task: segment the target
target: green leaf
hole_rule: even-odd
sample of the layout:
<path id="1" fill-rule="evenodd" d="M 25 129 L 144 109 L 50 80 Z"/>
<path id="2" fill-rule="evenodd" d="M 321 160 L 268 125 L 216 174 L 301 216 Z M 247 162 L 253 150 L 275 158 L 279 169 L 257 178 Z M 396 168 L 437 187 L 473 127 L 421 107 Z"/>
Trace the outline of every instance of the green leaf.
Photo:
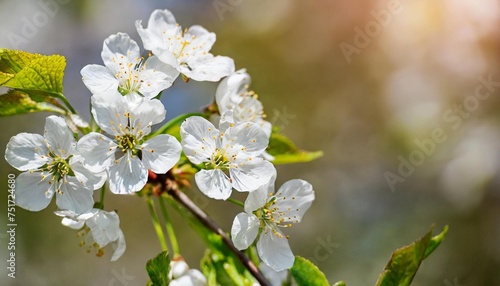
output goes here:
<path id="1" fill-rule="evenodd" d="M 34 112 L 38 112 L 42 111 L 53 112 L 62 114 L 66 114 L 66 111 L 55 105 L 59 105 L 55 98 L 38 96 L 35 94 L 31 95 L 25 92 L 16 90 L 9 90 L 6 94 L 0 95 L 0 117 L 5 116 L 9 116 Z"/>
<path id="2" fill-rule="evenodd" d="M 49 56 L 37 54 L 33 54 L 22 51 L 5 49 L 0 49 L 0 85 L 15 89 L 39 91 L 45 92 L 54 96 L 60 96 L 63 91 L 63 79 L 66 62 L 64 57 L 59 55 L 53 55 Z"/>
<path id="3" fill-rule="evenodd" d="M 344 281 L 340 281 L 338 282 L 337 282 L 331 286 L 346 286 L 345 282 Z"/>
<path id="4" fill-rule="evenodd" d="M 168 285 L 170 281 L 169 280 L 168 275 L 170 267 L 170 258 L 167 251 L 163 251 L 154 258 L 148 261 L 146 265 L 146 269 L 151 280 L 153 286 L 161 286 Z"/>
<path id="5" fill-rule="evenodd" d="M 273 131 L 270 138 L 269 145 L 266 151 L 275 158 L 272 162 L 274 164 L 282 164 L 302 162 L 308 162 L 317 159 L 323 155 L 323 151 L 318 151 L 312 152 L 301 150 L 287 137 L 279 133 Z"/>
<path id="6" fill-rule="evenodd" d="M 405 286 L 410 285 L 422 261 L 436 249 L 442 242 L 448 230 L 448 226 L 445 226 L 443 231 L 439 234 L 433 237 L 432 236 L 433 226 L 427 234 L 420 239 L 415 241 L 411 244 L 398 249 L 394 251 L 382 274 L 380 275 L 376 285 L 379 286 Z"/>
<path id="7" fill-rule="evenodd" d="M 297 255 L 293 266 L 290 270 L 296 282 L 300 286 L 307 286 L 311 285 L 320 286 L 329 286 L 329 283 L 325 276 L 313 263 L 306 259 Z"/>

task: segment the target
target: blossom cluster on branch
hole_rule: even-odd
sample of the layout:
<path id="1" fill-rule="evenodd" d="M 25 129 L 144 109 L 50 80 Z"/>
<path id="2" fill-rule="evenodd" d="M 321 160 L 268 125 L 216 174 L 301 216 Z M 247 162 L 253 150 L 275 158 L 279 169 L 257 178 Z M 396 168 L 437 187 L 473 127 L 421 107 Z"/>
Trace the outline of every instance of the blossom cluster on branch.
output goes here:
<path id="1" fill-rule="evenodd" d="M 233 59 L 223 56 L 215 56 L 209 52 L 216 40 L 215 34 L 198 25 L 183 30 L 169 10 L 156 10 L 151 15 L 146 28 L 137 20 L 136 27 L 146 51 L 142 52 L 138 44 L 125 33 L 117 33 L 105 39 L 101 56 L 104 65 L 90 64 L 81 69 L 83 82 L 92 94 L 91 111 L 94 128 L 76 129 L 70 118 L 53 115 L 47 117 L 43 135 L 26 133 L 21 133 L 11 138 L 6 148 L 5 157 L 8 163 L 22 172 L 17 179 L 16 204 L 29 211 L 39 211 L 46 208 L 55 195 L 58 209 L 55 214 L 63 217 L 63 225 L 80 230 L 81 244 L 88 246 L 90 251 L 95 248 L 98 256 L 102 255 L 104 246 L 111 245 L 114 250 L 111 260 L 116 260 L 124 253 L 126 246 L 118 215 L 115 211 L 105 211 L 103 199 L 105 190 L 118 195 L 134 194 L 144 189 L 148 181 L 148 172 L 163 174 L 187 164 L 196 170 L 193 174 L 197 187 L 204 195 L 217 200 L 228 200 L 233 190 L 249 193 L 244 205 L 244 211 L 235 217 L 231 231 L 231 239 L 237 249 L 244 250 L 255 243 L 261 261 L 276 272 L 292 268 L 295 259 L 288 242 L 288 237 L 280 230 L 299 222 L 314 199 L 314 190 L 308 182 L 297 179 L 286 182 L 275 192 L 274 187 L 277 173 L 273 163 L 274 157 L 267 152 L 273 127 L 265 118 L 262 104 L 255 93 L 249 89 L 250 77 L 244 68 L 236 71 Z M 153 126 L 164 121 L 167 110 L 158 97 L 176 81 L 180 74 L 185 83 L 190 80 L 220 82 L 214 97 L 214 112 L 188 117 L 180 124 L 179 138 L 165 132 L 153 132 Z M 189 270 L 186 263 L 178 260 L 172 263 L 172 279 L 206 283 L 201 273 Z M 101 190 L 101 201 L 94 202 L 95 190 Z"/>

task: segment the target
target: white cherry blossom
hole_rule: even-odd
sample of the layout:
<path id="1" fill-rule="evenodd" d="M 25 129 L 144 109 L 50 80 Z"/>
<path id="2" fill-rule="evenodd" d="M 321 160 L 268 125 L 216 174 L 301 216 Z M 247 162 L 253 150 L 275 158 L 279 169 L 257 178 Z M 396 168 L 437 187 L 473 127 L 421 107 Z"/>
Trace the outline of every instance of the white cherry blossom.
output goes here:
<path id="1" fill-rule="evenodd" d="M 212 198 L 226 200 L 231 194 L 233 188 L 241 192 L 252 192 L 269 181 L 276 171 L 271 163 L 259 157 L 267 147 L 269 138 L 256 124 L 247 122 L 229 126 L 224 132 L 220 132 L 212 123 L 201 117 L 195 116 L 187 119 L 181 126 L 182 146 L 187 157 L 193 164 L 204 164 L 205 168 L 195 174 L 195 180 L 200 191 Z"/>
<path id="2" fill-rule="evenodd" d="M 136 27 L 146 49 L 151 50 L 160 60 L 174 68 L 187 77 L 197 81 L 217 81 L 235 71 L 234 62 L 231 58 L 223 56 L 214 56 L 209 52 L 216 40 L 215 34 L 198 25 L 191 26 L 190 28 L 183 31 L 173 15 L 169 10 L 155 10 L 151 15 L 149 19 L 147 28 L 142 27 L 141 21 L 136 21 Z"/>
<path id="3" fill-rule="evenodd" d="M 224 120 L 235 123 L 246 122 L 254 122 L 260 126 L 269 137 L 271 133 L 272 126 L 269 122 L 265 120 L 265 116 L 262 103 L 258 99 L 257 93 L 249 89 L 251 79 L 245 69 L 241 69 L 222 80 L 218 86 L 215 98 L 220 114 L 225 118 Z"/>
<path id="4" fill-rule="evenodd" d="M 16 178 L 16 194 L 15 201 L 18 206 L 31 211 L 39 211 L 47 207 L 55 194 L 58 208 L 71 210 L 77 213 L 83 213 L 92 208 L 94 202 L 92 196 L 94 190 L 100 188 L 105 182 L 105 172 L 93 172 L 82 165 L 82 159 L 76 151 L 76 142 L 71 131 L 63 118 L 56 116 L 48 116 L 45 122 L 44 135 L 25 133 L 21 133 L 11 138 L 5 152 L 5 159 L 11 165 L 21 171 L 25 171 Z"/>
<path id="5" fill-rule="evenodd" d="M 95 249 L 96 255 L 99 257 L 104 255 L 104 247 L 110 244 L 114 251 L 110 261 L 115 261 L 122 256 L 126 249 L 125 239 L 122 231 L 119 226 L 120 222 L 118 215 L 114 211 L 109 212 L 94 208 L 84 214 L 78 215 L 73 212 L 65 210 L 54 212 L 58 215 L 64 217 L 62 220 L 62 224 L 73 229 L 83 229 L 77 233 L 82 239 L 80 246 L 86 246 L 89 253 Z"/>
<path id="6" fill-rule="evenodd" d="M 170 270 L 168 275 L 170 280 L 169 286 L 203 286 L 207 285 L 207 281 L 204 275 L 198 270 L 194 269 L 190 269 L 186 262 L 182 260 L 173 260 L 170 264 Z"/>
<path id="7" fill-rule="evenodd" d="M 244 208 L 245 212 L 238 214 L 234 219 L 231 231 L 232 240 L 236 248 L 240 250 L 248 248 L 255 240 L 259 236 L 257 243 L 257 249 L 259 256 L 265 264 L 276 271 L 280 271 L 291 268 L 294 262 L 294 256 L 290 248 L 288 241 L 288 236 L 285 236 L 280 229 L 282 227 L 290 227 L 294 224 L 300 222 L 303 216 L 314 200 L 314 192 L 311 185 L 308 182 L 298 179 L 291 180 L 283 184 L 278 191 L 274 194 L 274 186 L 275 176 L 269 183 L 250 193 L 245 202 Z"/>
<path id="8" fill-rule="evenodd" d="M 144 137 L 151 132 L 151 126 L 162 121 L 165 117 L 166 111 L 162 103 L 158 100 L 142 99 L 141 103 L 135 106 L 129 105 L 124 97 L 116 91 L 112 90 L 96 94 L 92 97 L 92 113 L 98 125 L 109 137 L 103 134 L 92 132 L 81 138 L 78 143 L 78 149 L 85 159 L 85 164 L 90 169 L 96 171 L 108 170 L 110 191 L 117 194 L 129 194 L 141 190 L 147 182 L 148 169 L 156 173 L 165 173 L 175 165 L 180 158 L 181 146 L 175 137 L 165 134 L 161 134 L 148 139 Z"/>
<path id="9" fill-rule="evenodd" d="M 109 36 L 104 42 L 101 56 L 105 66 L 92 64 L 85 66 L 81 71 L 83 82 L 92 93 L 98 93 L 110 90 L 119 90 L 131 102 L 137 102 L 142 96 L 150 99 L 155 97 L 163 90 L 171 86 L 178 74 L 176 70 L 160 61 L 156 56 L 152 56 L 145 59 L 141 56 L 139 47 L 135 41 L 130 38 L 128 34 L 122 33 Z"/>

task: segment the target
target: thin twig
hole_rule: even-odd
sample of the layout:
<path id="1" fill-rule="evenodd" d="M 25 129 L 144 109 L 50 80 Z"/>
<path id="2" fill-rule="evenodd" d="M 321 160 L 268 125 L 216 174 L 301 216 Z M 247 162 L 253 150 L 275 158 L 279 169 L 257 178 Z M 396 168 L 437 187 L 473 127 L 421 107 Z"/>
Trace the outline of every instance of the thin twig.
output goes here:
<path id="1" fill-rule="evenodd" d="M 218 225 L 214 220 L 213 220 L 188 198 L 184 193 L 177 189 L 172 188 L 168 188 L 167 193 L 187 209 L 199 220 L 207 227 L 214 232 L 220 235 L 224 244 L 237 256 L 240 261 L 249 271 L 256 279 L 260 284 L 262 286 L 269 286 L 271 285 L 258 269 L 252 261 L 243 253 L 234 247 L 232 242 L 225 233 Z"/>

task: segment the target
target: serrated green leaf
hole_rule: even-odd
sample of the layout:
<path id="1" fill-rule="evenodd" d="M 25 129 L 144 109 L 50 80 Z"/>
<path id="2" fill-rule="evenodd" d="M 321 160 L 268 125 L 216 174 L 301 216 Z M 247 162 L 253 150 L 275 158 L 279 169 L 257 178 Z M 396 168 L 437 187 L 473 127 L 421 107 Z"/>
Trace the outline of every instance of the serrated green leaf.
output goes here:
<path id="1" fill-rule="evenodd" d="M 34 112 L 38 112 L 42 111 L 59 113 L 63 114 L 67 113 L 62 109 L 56 106 L 58 104 L 54 98 L 46 97 L 41 97 L 34 94 L 31 95 L 25 92 L 16 90 L 10 90 L 9 92 L 0 96 L 0 117 L 9 116 Z"/>
<path id="2" fill-rule="evenodd" d="M 271 135 L 268 148 L 265 150 L 274 157 L 273 164 L 282 164 L 302 162 L 308 162 L 316 159 L 322 156 L 324 152 L 318 151 L 312 152 L 301 150 L 287 137 L 284 135 L 273 131 Z"/>
<path id="3" fill-rule="evenodd" d="M 66 65 L 66 61 L 64 57 L 59 55 L 51 55 L 49 56 L 37 54 L 33 54 L 23 51 L 4 49 L 0 49 L 0 85 L 15 89 L 39 91 L 45 92 L 49 95 L 59 96 L 63 91 L 63 82 L 64 70 Z"/>
<path id="4" fill-rule="evenodd" d="M 411 244 L 398 249 L 393 252 L 390 260 L 385 267 L 383 273 L 380 275 L 376 285 L 379 286 L 405 286 L 410 285 L 422 261 L 440 245 L 444 238 L 448 230 L 447 225 L 442 232 L 436 236 L 432 237 L 433 228 L 424 236 L 420 239 L 415 241 Z"/>
<path id="5" fill-rule="evenodd" d="M 329 283 L 325 276 L 313 263 L 306 259 L 297 255 L 293 266 L 290 270 L 298 286 L 308 286 L 312 285 L 319 286 L 329 286 Z"/>
<path id="6" fill-rule="evenodd" d="M 161 286 L 168 285 L 169 281 L 168 275 L 170 268 L 170 259 L 169 255 L 167 251 L 163 251 L 154 258 L 150 260 L 146 263 L 146 269 L 151 280 L 151 286 Z"/>

